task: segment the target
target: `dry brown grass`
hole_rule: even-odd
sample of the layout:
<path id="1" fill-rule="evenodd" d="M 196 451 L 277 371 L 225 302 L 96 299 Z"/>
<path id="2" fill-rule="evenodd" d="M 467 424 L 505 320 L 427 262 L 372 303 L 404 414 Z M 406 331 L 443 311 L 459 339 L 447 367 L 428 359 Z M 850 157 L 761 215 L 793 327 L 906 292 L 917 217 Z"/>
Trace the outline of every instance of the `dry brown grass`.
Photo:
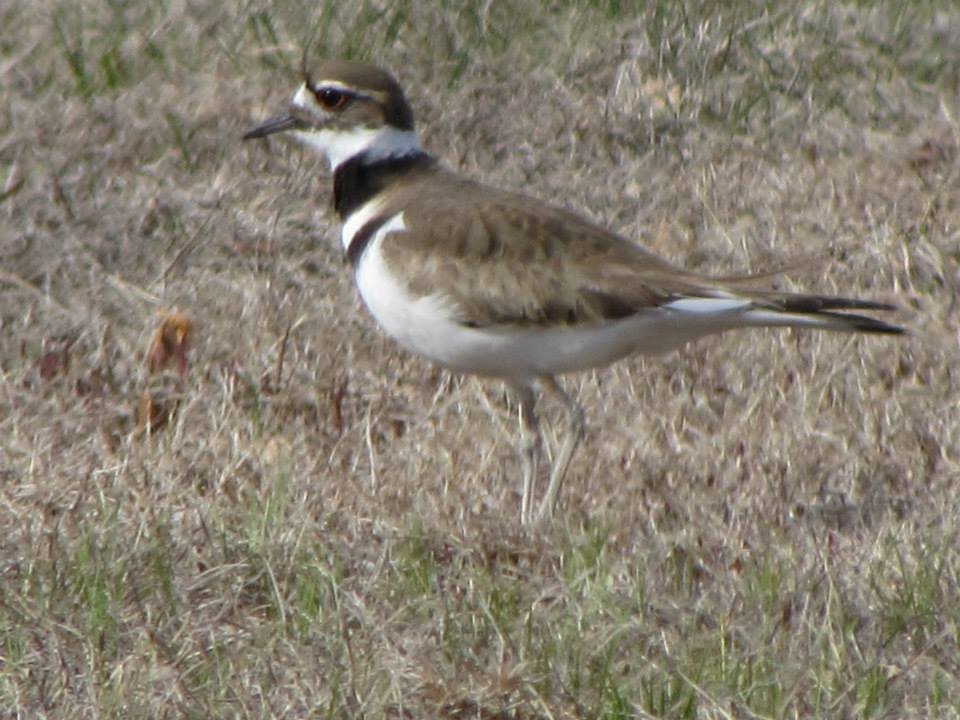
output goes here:
<path id="1" fill-rule="evenodd" d="M 714 9 L 655 2 L 634 13 L 627 3 L 400 3 L 334 10 L 336 3 L 223 8 L 212 2 L 110 5 L 18 1 L 0 6 L 0 331 L 0 714 L 25 717 L 955 717 L 960 713 L 958 559 L 960 448 L 957 300 L 960 243 L 959 10 L 949 2 L 772 6 L 745 1 Z M 310 28 L 325 52 L 362 54 L 396 70 L 412 99 L 427 146 L 469 175 L 568 203 L 688 267 L 727 273 L 812 258 L 817 264 L 791 277 L 794 286 L 896 301 L 912 336 L 892 339 L 773 331 L 723 336 L 660 360 L 637 359 L 565 381 L 587 407 L 589 428 L 555 523 L 531 533 L 519 529 L 515 412 L 498 386 L 450 376 L 400 351 L 378 333 L 356 298 L 336 245 L 327 178 L 318 159 L 291 146 L 239 143 L 240 132 L 284 102 Z M 192 321 L 186 347 L 174 326 L 167 346 L 150 344 L 173 309 Z"/>

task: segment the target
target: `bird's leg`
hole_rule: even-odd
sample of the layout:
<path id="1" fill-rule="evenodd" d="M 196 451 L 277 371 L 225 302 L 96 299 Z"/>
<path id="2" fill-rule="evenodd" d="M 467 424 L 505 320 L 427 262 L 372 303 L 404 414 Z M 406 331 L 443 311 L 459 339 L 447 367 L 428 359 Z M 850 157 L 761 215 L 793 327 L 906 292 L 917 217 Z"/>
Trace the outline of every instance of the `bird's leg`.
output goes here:
<path id="1" fill-rule="evenodd" d="M 523 443 L 522 452 L 524 460 L 524 468 L 523 491 L 521 502 L 521 524 L 526 525 L 530 524 L 532 520 L 532 510 L 533 494 L 537 476 L 541 449 L 541 439 L 538 420 L 535 409 L 535 394 L 533 388 L 528 385 L 515 385 L 514 390 L 518 396 Z"/>
<path id="2" fill-rule="evenodd" d="M 565 477 L 574 454 L 584 435 L 584 413 L 579 404 L 567 394 L 552 376 L 541 376 L 539 380 L 541 387 L 546 391 L 560 399 L 565 409 L 567 417 L 568 430 L 552 470 L 549 485 L 541 503 L 537 517 L 539 521 L 551 516 L 558 498 Z"/>

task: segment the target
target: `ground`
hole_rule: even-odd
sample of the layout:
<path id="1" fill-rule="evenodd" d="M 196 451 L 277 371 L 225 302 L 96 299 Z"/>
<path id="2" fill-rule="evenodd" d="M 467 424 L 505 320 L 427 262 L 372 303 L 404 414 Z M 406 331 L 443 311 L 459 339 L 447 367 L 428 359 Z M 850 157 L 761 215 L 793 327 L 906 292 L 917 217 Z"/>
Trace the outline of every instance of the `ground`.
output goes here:
<path id="1" fill-rule="evenodd" d="M 15 0 L 0 7 L 0 711 L 10 717 L 768 718 L 947 718 L 960 716 L 960 497 L 960 385 L 957 310 L 960 250 L 960 8 L 954 2 L 532 2 L 110 2 Z M 787 269 L 767 285 L 891 301 L 907 337 L 863 337 L 795 331 L 750 331 L 704 340 L 663 358 L 638 358 L 562 380 L 586 408 L 588 431 L 554 520 L 530 531 L 520 526 L 516 406 L 498 383 L 451 375 L 403 352 L 380 334 L 359 303 L 338 246 L 329 175 L 319 158 L 280 139 L 241 143 L 242 132 L 281 109 L 295 87 L 303 47 L 312 54 L 364 58 L 390 68 L 408 91 L 425 146 L 462 173 L 570 206 L 683 266 L 718 274 Z M 563 412 L 546 403 L 547 451 L 555 453 Z"/>

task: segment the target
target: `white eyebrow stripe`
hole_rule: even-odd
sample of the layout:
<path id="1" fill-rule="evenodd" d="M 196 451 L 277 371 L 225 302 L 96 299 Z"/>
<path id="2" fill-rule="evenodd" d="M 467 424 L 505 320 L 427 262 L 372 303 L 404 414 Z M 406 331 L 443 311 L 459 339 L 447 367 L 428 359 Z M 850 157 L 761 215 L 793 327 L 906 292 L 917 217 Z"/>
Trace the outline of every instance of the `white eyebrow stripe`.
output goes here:
<path id="1" fill-rule="evenodd" d="M 318 90 L 326 88 L 336 89 L 344 91 L 354 96 L 372 99 L 371 95 L 356 88 L 356 87 L 348 85 L 336 80 L 322 80 L 314 84 L 314 89 Z"/>
<path id="2" fill-rule="evenodd" d="M 303 108 L 306 108 L 317 105 L 313 97 L 314 88 L 318 90 L 324 88 L 340 89 L 357 97 L 362 97 L 368 99 L 372 99 L 370 95 L 337 81 L 324 81 L 311 88 L 305 82 L 301 84 L 291 101 L 293 105 Z"/>
<path id="3" fill-rule="evenodd" d="M 314 83 L 314 88 L 319 89 L 325 87 L 336 89 L 346 90 L 352 92 L 356 92 L 355 88 L 336 80 L 329 80 L 325 79 Z"/>

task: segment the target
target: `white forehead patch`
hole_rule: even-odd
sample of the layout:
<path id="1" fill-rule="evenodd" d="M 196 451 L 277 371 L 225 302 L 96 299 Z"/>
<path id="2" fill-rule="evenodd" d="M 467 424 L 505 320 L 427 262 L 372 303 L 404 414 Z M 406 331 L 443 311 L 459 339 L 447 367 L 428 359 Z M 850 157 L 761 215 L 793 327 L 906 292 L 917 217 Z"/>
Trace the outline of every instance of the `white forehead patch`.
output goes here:
<path id="1" fill-rule="evenodd" d="M 307 108 L 311 102 L 307 97 L 311 94 L 306 84 L 307 83 L 302 83 L 296 92 L 291 102 L 294 105 L 303 108 Z"/>

